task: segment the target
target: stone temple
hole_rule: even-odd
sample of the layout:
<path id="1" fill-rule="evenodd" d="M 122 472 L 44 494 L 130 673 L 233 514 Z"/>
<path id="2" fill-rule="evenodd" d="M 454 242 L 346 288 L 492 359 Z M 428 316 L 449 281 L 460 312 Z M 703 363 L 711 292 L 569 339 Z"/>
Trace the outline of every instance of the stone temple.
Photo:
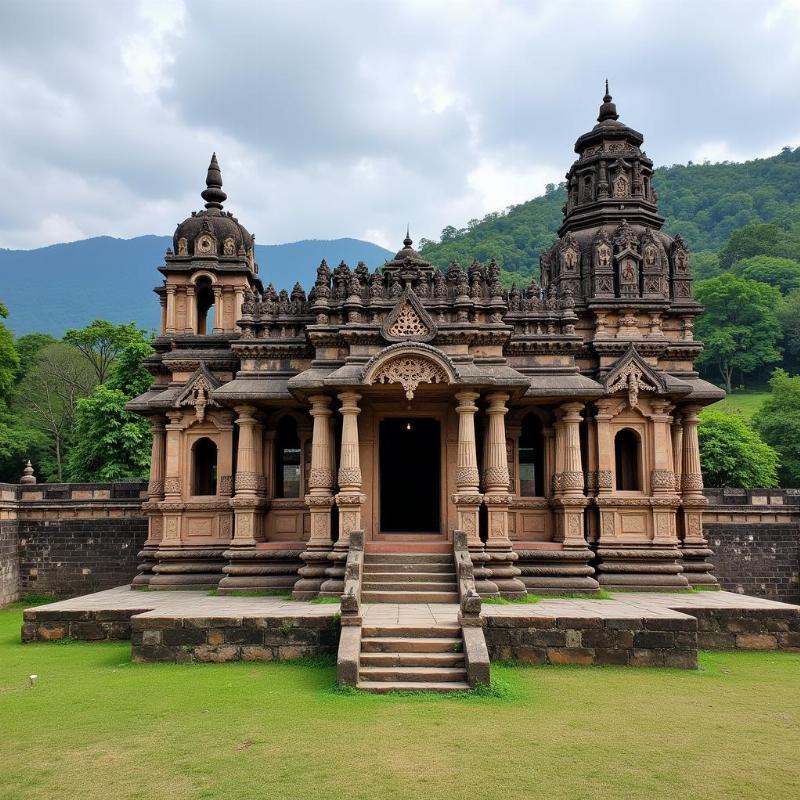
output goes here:
<path id="1" fill-rule="evenodd" d="M 128 406 L 151 419 L 153 434 L 148 536 L 135 586 L 153 589 L 285 590 L 299 599 L 342 594 L 351 539 L 363 539 L 366 554 L 402 553 L 412 561 L 452 552 L 454 539 L 465 541 L 474 568 L 475 590 L 483 597 L 621 588 L 647 590 L 716 585 L 702 528 L 704 500 L 697 437 L 698 411 L 724 393 L 699 377 L 692 364 L 703 345 L 693 339 L 693 320 L 703 310 L 694 300 L 687 245 L 664 232 L 642 134 L 622 123 L 607 92 L 595 126 L 575 141 L 576 159 L 567 173 L 568 196 L 558 240 L 541 256 L 539 278 L 524 287 L 504 288 L 497 263 L 455 264 L 439 272 L 416 251 L 408 234 L 395 257 L 373 272 L 363 264 L 319 265 L 314 286 L 276 290 L 254 261 L 254 238 L 224 206 L 220 165 L 213 156 L 202 195 L 206 206 L 179 224 L 160 271 L 161 328 L 150 363 L 153 387 Z M 397 568 L 364 572 L 364 600 L 456 602 L 456 584 L 432 567 L 413 580 Z"/>

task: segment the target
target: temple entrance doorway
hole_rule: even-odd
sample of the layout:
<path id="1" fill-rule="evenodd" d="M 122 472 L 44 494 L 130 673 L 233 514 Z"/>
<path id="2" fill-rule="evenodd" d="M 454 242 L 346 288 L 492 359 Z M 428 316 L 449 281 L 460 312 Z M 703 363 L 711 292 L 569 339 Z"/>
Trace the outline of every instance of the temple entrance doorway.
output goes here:
<path id="1" fill-rule="evenodd" d="M 380 523 L 381 533 L 407 533 L 440 535 L 440 498 L 441 452 L 440 423 L 436 419 L 421 417 L 394 417 L 383 419 L 379 425 Z"/>

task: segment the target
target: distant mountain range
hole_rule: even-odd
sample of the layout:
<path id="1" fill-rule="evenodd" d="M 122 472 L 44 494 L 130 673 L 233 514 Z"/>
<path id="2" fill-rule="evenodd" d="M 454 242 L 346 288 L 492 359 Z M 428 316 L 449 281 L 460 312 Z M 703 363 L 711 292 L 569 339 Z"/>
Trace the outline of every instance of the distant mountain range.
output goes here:
<path id="1" fill-rule="evenodd" d="M 39 330 L 60 337 L 66 328 L 81 327 L 98 318 L 118 322 L 134 321 L 148 329 L 156 329 L 159 317 L 159 304 L 151 290 L 163 280 L 156 268 L 163 264 L 164 253 L 172 244 L 172 237 L 151 235 L 128 239 L 119 239 L 105 236 L 29 250 L 0 250 L 0 300 L 9 308 L 10 316 L 4 323 L 19 336 Z M 308 240 L 276 245 L 256 245 L 256 259 L 259 264 L 259 273 L 265 285 L 272 282 L 277 289 L 290 289 L 298 280 L 308 292 L 313 284 L 317 266 L 324 257 L 332 267 L 343 260 L 352 266 L 363 260 L 372 269 L 392 256 L 391 252 L 370 242 L 348 238 L 332 240 Z"/>

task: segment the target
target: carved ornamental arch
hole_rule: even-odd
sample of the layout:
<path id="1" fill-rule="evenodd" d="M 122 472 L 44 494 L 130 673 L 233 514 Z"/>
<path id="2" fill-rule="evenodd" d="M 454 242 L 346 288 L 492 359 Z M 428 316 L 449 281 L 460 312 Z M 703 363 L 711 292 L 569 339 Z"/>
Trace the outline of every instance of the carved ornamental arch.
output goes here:
<path id="1" fill-rule="evenodd" d="M 408 399 L 412 400 L 419 385 L 425 383 L 453 384 L 458 380 L 458 374 L 446 356 L 434 347 L 419 343 L 414 345 L 398 344 L 387 348 L 372 359 L 365 368 L 362 382 L 367 385 L 400 383 Z"/>

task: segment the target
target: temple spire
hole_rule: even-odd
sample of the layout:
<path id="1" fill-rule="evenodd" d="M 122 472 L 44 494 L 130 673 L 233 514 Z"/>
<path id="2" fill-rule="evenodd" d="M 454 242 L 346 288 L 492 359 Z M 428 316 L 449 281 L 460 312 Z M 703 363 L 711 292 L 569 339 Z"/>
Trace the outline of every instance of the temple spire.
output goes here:
<path id="1" fill-rule="evenodd" d="M 410 237 L 410 226 L 411 225 L 407 224 L 407 230 L 405 238 L 403 243 L 406 248 L 410 248 L 414 242 Z"/>
<path id="2" fill-rule="evenodd" d="M 597 121 L 601 123 L 610 120 L 617 120 L 619 116 L 617 113 L 616 106 L 612 101 L 612 97 L 609 92 L 608 79 L 605 79 L 605 92 Z"/>
<path id="3" fill-rule="evenodd" d="M 207 188 L 201 193 L 201 197 L 206 201 L 205 206 L 208 210 L 214 208 L 222 210 L 222 203 L 227 199 L 227 195 L 222 189 L 222 182 L 221 171 L 217 160 L 216 153 L 212 153 L 211 160 L 207 171 L 206 184 Z"/>

